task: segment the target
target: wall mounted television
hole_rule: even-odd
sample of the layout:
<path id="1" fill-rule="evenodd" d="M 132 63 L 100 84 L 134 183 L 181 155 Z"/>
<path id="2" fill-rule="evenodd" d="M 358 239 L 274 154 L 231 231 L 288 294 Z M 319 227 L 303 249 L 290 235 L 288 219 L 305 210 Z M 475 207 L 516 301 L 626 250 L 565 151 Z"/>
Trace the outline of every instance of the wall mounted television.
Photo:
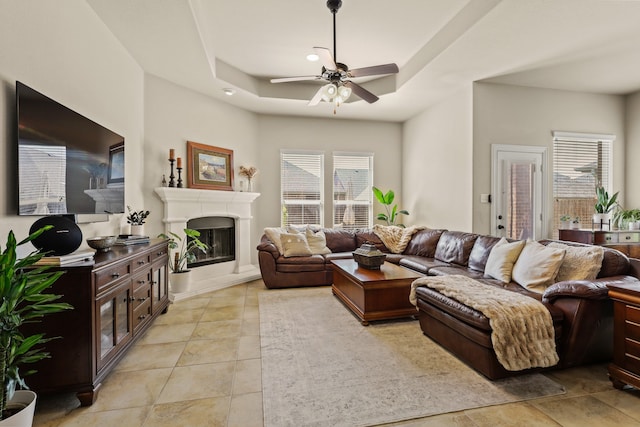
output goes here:
<path id="1" fill-rule="evenodd" d="M 18 215 L 47 215 L 124 213 L 125 154 L 123 137 L 20 82 L 16 82 L 18 185 Z"/>

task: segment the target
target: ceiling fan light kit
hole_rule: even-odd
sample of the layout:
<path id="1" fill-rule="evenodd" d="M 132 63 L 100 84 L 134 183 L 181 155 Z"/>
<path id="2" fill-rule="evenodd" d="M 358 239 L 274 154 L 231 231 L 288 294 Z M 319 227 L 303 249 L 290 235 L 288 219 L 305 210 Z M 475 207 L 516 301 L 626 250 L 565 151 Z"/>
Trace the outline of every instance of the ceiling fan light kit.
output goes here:
<path id="1" fill-rule="evenodd" d="M 395 63 L 385 64 L 350 70 L 348 66 L 336 61 L 336 13 L 342 5 L 342 0 L 329 0 L 325 3 L 333 15 L 333 56 L 327 47 L 314 47 L 315 52 L 323 66 L 320 75 L 279 78 L 271 79 L 271 83 L 277 83 L 314 80 L 324 80 L 328 82 L 319 89 L 309 102 L 308 106 L 315 106 L 322 101 L 334 103 L 334 115 L 336 112 L 336 108 L 350 97 L 352 93 L 369 103 L 376 102 L 379 98 L 374 94 L 349 79 L 360 77 L 399 73 L 399 69 Z"/>

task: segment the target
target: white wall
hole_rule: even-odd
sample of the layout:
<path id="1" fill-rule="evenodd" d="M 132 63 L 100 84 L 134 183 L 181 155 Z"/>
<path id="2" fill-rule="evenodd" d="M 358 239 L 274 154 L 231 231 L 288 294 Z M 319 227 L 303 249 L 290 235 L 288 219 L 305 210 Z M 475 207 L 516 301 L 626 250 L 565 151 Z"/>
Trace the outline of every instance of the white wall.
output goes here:
<path id="1" fill-rule="evenodd" d="M 183 185 L 187 188 L 187 141 L 233 150 L 234 171 L 236 185 L 239 178 L 237 173 L 240 165 L 261 167 L 257 150 L 257 120 L 256 115 L 152 75 L 145 75 L 145 126 L 144 159 L 145 169 L 142 187 L 144 198 L 134 209 L 149 209 L 151 213 L 149 224 L 145 230 L 151 237 L 166 230 L 162 222 L 163 214 L 163 204 L 153 189 L 161 186 L 162 175 L 165 174 L 168 183 L 170 174 L 169 149 L 174 147 L 176 157 L 181 157 L 183 164 Z"/>
<path id="2" fill-rule="evenodd" d="M 626 97 L 626 134 L 627 138 L 625 162 L 625 174 L 626 182 L 630 184 L 626 187 L 624 207 L 628 209 L 640 208 L 640 187 L 636 184 L 640 182 L 640 169 L 637 164 L 638 159 L 640 159 L 640 91 Z"/>
<path id="3" fill-rule="evenodd" d="M 63 3 L 34 0 L 0 2 L 0 150 L 3 160 L 0 189 L 0 245 L 4 246 L 6 233 L 13 228 L 18 238 L 25 237 L 31 225 L 38 217 L 18 217 L 16 203 L 15 128 L 15 81 L 18 80 L 125 137 L 126 155 L 126 202 L 140 198 L 142 194 L 139 185 L 143 178 L 142 157 L 143 123 L 143 74 L 141 69 L 83 0 L 68 0 Z M 119 232 L 124 215 L 112 215 L 109 222 L 80 225 L 85 237 Z"/>
<path id="4" fill-rule="evenodd" d="M 259 212 L 257 224 L 260 230 L 268 226 L 280 226 L 280 171 L 279 166 L 281 149 L 293 149 L 320 150 L 325 152 L 325 199 L 328 201 L 325 206 L 325 225 L 330 226 L 332 218 L 331 203 L 332 151 L 374 152 L 374 185 L 384 190 L 392 189 L 397 193 L 398 203 L 402 206 L 402 189 L 400 172 L 402 168 L 402 134 L 401 125 L 397 123 L 346 120 L 330 117 L 325 119 L 272 116 L 260 115 L 258 121 L 258 143 L 259 173 L 256 178 L 257 190 L 263 194 L 257 201 Z M 374 215 L 385 210 L 378 202 L 374 201 Z"/>
<path id="5" fill-rule="evenodd" d="M 403 207 L 411 213 L 404 223 L 452 230 L 471 231 L 472 225 L 472 172 L 473 168 L 472 113 L 472 93 L 470 85 L 406 122 L 403 129 L 403 159 L 402 176 L 405 202 Z"/>
<path id="6" fill-rule="evenodd" d="M 504 144 L 542 146 L 547 147 L 548 158 L 551 163 L 553 156 L 551 131 L 562 131 L 615 134 L 617 138 L 613 145 L 613 189 L 625 195 L 625 100 L 623 96 L 605 95 L 514 86 L 488 83 L 475 83 L 473 91 L 473 211 L 473 231 L 479 233 L 490 234 L 490 204 L 480 204 L 480 193 L 491 193 L 491 144 Z M 546 177 L 547 195 L 546 199 L 547 212 L 550 219 L 553 212 L 552 183 L 552 168 L 548 167 Z M 551 218 L 547 227 L 549 237 L 552 232 Z"/>

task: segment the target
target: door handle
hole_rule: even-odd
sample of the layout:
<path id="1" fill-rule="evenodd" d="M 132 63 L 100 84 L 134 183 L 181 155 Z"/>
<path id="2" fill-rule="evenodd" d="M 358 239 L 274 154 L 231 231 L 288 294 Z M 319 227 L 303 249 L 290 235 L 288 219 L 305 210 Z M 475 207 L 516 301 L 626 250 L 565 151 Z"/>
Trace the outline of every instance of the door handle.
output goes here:
<path id="1" fill-rule="evenodd" d="M 504 229 L 505 227 L 502 225 L 498 225 L 497 229 L 498 228 L 500 230 Z"/>

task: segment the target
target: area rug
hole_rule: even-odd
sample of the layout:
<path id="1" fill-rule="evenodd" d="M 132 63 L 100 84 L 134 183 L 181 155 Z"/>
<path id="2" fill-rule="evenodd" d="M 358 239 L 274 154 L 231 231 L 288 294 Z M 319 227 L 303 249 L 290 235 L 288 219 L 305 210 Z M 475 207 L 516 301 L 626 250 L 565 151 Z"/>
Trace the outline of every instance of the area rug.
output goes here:
<path id="1" fill-rule="evenodd" d="M 519 401 L 565 393 L 564 387 L 540 374 L 533 374 L 496 381 L 487 380 L 422 334 L 418 322 L 414 320 L 372 322 L 370 326 L 362 326 L 346 307 L 333 296 L 329 287 L 316 288 L 273 290 L 259 294 L 264 420 L 265 427 L 306 426 L 369 426 L 480 407 Z"/>

